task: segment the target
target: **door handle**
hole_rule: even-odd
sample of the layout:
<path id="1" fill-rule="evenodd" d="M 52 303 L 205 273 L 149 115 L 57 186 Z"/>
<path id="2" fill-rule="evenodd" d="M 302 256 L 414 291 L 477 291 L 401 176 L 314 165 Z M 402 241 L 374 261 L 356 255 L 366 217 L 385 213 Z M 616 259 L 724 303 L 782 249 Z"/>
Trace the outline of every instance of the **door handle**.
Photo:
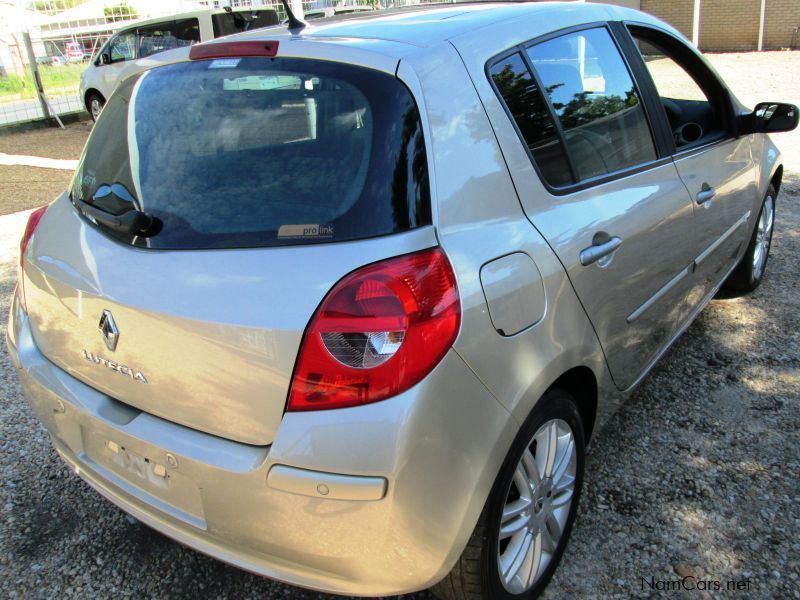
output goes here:
<path id="1" fill-rule="evenodd" d="M 581 264 L 584 266 L 588 266 L 609 255 L 619 248 L 622 243 L 622 239 L 616 236 L 609 238 L 605 243 L 595 244 L 581 251 L 579 256 Z"/>
<path id="2" fill-rule="evenodd" d="M 703 183 L 701 187 L 701 191 L 697 193 L 696 199 L 698 204 L 703 204 L 709 201 L 716 196 L 716 191 L 714 188 L 710 187 L 708 183 Z"/>

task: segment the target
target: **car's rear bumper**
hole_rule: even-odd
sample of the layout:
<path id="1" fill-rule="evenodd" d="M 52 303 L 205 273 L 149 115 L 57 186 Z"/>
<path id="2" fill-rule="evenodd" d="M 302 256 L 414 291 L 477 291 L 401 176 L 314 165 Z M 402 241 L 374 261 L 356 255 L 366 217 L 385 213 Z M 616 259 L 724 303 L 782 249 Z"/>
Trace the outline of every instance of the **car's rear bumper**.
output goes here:
<path id="1" fill-rule="evenodd" d="M 190 429 L 129 407 L 89 387 L 48 361 L 36 347 L 25 311 L 15 301 L 9 323 L 8 346 L 27 399 L 50 433 L 55 447 L 72 469 L 105 497 L 150 526 L 191 547 L 239 567 L 292 584 L 337 593 L 360 595 L 399 594 L 427 587 L 445 575 L 463 549 L 517 427 L 507 413 L 452 350 L 428 378 L 401 396 L 368 406 L 340 410 L 285 414 L 272 447 L 249 446 Z M 318 472 L 328 494 L 315 496 L 314 472 Z M 274 465 L 285 465 L 276 478 L 268 475 Z"/>

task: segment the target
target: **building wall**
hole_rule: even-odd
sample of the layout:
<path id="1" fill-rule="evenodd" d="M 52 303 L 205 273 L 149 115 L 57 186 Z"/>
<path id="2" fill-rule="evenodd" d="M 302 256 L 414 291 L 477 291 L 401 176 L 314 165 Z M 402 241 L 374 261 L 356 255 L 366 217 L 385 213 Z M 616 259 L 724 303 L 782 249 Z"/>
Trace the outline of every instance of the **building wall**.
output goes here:
<path id="1" fill-rule="evenodd" d="M 800 26 L 800 0 L 767 0 L 765 19 L 764 49 L 776 49 L 789 48 L 794 40 L 795 47 L 800 47 L 800 33 L 795 34 L 794 30 Z"/>
<path id="2" fill-rule="evenodd" d="M 640 9 L 641 1 L 639 0 L 587 0 L 591 2 L 610 4 L 631 8 L 639 10 Z"/>
<path id="3" fill-rule="evenodd" d="M 641 0 L 641 10 L 650 13 L 659 18 L 667 22 L 684 34 L 688 39 L 692 39 L 692 28 L 694 0 Z"/>
<path id="4" fill-rule="evenodd" d="M 757 50 L 758 43 L 761 0 L 700 0 L 700 48 L 705 51 L 738 51 Z M 766 0 L 764 43 L 764 50 L 790 48 L 795 28 L 800 27 L 800 0 Z M 687 38 L 692 39 L 692 24 L 694 5 L 694 0 L 641 0 L 641 9 L 654 15 L 670 23 L 682 32 Z M 794 41 L 796 45 L 800 45 L 800 33 Z"/>
<path id="5" fill-rule="evenodd" d="M 751 51 L 757 49 L 760 14 L 760 0 L 705 0 L 701 2 L 700 21 L 700 45 L 703 50 L 710 51 Z"/>

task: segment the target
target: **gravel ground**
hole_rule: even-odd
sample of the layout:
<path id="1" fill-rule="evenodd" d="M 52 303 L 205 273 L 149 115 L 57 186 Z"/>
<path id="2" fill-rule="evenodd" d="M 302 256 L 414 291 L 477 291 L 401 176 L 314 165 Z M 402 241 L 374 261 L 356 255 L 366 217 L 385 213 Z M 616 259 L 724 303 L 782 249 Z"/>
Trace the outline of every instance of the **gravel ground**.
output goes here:
<path id="1" fill-rule="evenodd" d="M 66 188 L 72 177 L 72 173 L 67 171 L 24 166 L 0 166 L 0 215 L 8 214 L 44 205 L 56 198 Z M 58 159 L 78 159 L 91 129 L 91 122 L 83 121 L 67 125 L 64 129 L 56 128 L 36 129 L 22 133 L 10 134 L 0 134 L 0 153 L 16 155 L 30 155 Z"/>
<path id="2" fill-rule="evenodd" d="M 68 185 L 72 178 L 72 172 L 64 170 L 52 169 L 24 166 L 6 166 L 0 165 L 0 215 L 9 214 L 47 204 L 56 198 Z"/>
<path id="3" fill-rule="evenodd" d="M 759 290 L 748 297 L 719 299 L 711 303 L 602 432 L 595 436 L 587 462 L 587 479 L 577 521 L 567 554 L 546 593 L 546 598 L 657 596 L 643 580 L 670 581 L 686 575 L 721 581 L 750 579 L 749 596 L 764 598 L 800 598 L 800 454 L 800 334 L 800 148 L 800 131 L 777 138 L 786 155 L 787 173 L 779 201 L 775 237 L 766 280 Z M 8 358 L 0 357 L 0 597 L 193 597 L 328 598 L 241 572 L 177 544 L 133 520 L 101 498 L 64 467 L 22 397 Z M 771 53 L 763 55 L 712 55 L 712 60 L 744 102 L 778 98 L 800 104 L 799 53 Z M 0 218 L 0 326 L 3 330 L 14 278 L 15 249 L 25 214 Z M 28 153 L 57 158 L 76 158 L 79 148 L 71 154 L 46 154 L 34 148 Z M 425 592 L 405 597 L 430 600 Z"/>
<path id="4" fill-rule="evenodd" d="M 92 121 L 81 121 L 65 125 L 64 129 L 56 127 L 37 129 L 32 129 L 23 133 L 7 134 L 0 133 L 0 152 L 11 154 L 34 155 L 57 159 L 78 159 L 92 126 Z"/>
<path id="5" fill-rule="evenodd" d="M 800 250 L 800 178 L 794 176 L 781 191 L 774 241 L 765 282 L 752 296 L 714 300 L 594 441 L 587 467 L 589 475 L 570 547 L 548 591 L 547 598 L 570 597 L 652 595 L 650 587 L 640 579 L 675 580 L 687 574 L 710 580 L 751 579 L 750 595 L 763 598 L 800 598 L 800 454 L 800 335 L 800 266 L 796 259 Z"/>

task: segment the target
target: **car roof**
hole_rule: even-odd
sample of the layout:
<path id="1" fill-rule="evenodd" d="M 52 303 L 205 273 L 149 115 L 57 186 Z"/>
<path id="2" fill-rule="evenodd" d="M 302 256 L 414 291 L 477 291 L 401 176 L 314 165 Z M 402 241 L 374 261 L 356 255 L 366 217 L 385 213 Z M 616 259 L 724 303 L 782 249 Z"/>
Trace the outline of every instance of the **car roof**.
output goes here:
<path id="1" fill-rule="evenodd" d="M 601 20 L 634 19 L 640 21 L 657 21 L 641 12 L 603 4 L 571 2 L 504 2 L 488 1 L 445 4 L 419 5 L 412 7 L 345 14 L 310 22 L 300 33 L 301 37 L 321 40 L 325 38 L 347 38 L 380 40 L 408 44 L 415 46 L 429 46 L 456 36 L 501 22 L 534 15 L 545 21 L 557 12 L 563 14 L 566 10 L 575 13 L 576 23 Z M 270 27 L 235 36 L 245 36 L 249 39 L 274 39 L 283 29 L 283 35 L 289 35 L 285 28 Z"/>

